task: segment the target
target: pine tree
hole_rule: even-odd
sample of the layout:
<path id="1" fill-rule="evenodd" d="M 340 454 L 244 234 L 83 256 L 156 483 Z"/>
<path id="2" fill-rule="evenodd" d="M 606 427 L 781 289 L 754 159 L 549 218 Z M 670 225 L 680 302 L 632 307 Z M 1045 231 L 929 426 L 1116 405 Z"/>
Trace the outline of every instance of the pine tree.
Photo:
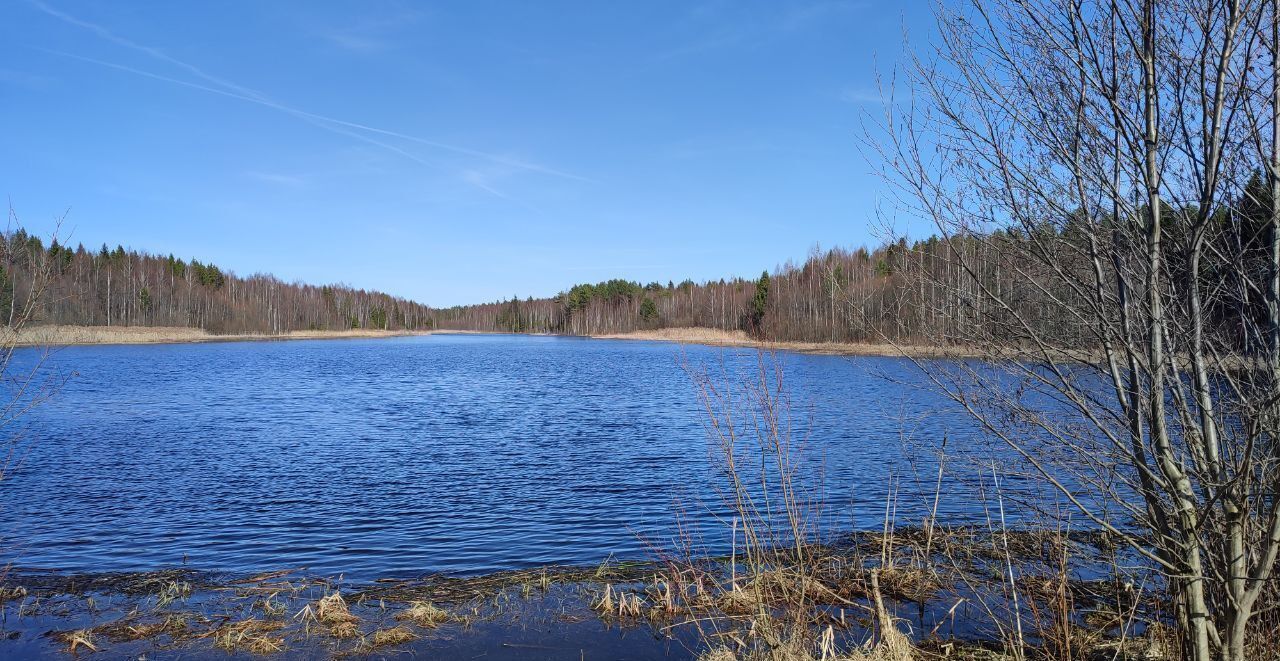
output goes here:
<path id="1" fill-rule="evenodd" d="M 767 306 L 770 286 L 770 277 L 768 272 L 764 271 L 756 284 L 755 293 L 750 304 L 749 315 L 748 332 L 759 335 Z"/>

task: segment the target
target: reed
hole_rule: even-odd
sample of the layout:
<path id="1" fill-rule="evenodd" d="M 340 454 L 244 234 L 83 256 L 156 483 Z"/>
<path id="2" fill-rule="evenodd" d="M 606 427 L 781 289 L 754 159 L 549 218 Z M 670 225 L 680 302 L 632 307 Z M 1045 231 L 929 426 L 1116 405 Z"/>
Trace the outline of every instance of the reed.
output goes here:
<path id="1" fill-rule="evenodd" d="M 802 430 L 795 429 L 781 363 L 775 354 L 761 350 L 748 374 L 716 377 L 685 365 L 696 386 L 704 413 L 705 428 L 732 539 L 732 553 L 722 572 L 698 580 L 694 598 L 682 600 L 690 622 L 695 622 L 706 647 L 703 658 L 724 658 L 793 660 L 823 658 L 911 658 L 912 646 L 882 603 L 879 571 L 870 571 L 860 562 L 833 552 L 821 543 L 823 495 L 820 465 L 806 461 Z M 870 616 L 880 634 L 865 644 L 846 648 L 836 641 L 831 606 L 854 608 Z M 893 546 L 892 527 L 886 522 L 881 563 L 888 566 Z M 654 588 L 674 602 L 669 586 L 678 583 L 670 575 Z M 905 586 L 917 573 L 894 569 L 892 573 Z M 869 596 L 877 608 L 854 601 L 854 595 Z M 694 562 L 676 574 L 700 575 Z M 838 625 L 848 626 L 841 609 Z"/>

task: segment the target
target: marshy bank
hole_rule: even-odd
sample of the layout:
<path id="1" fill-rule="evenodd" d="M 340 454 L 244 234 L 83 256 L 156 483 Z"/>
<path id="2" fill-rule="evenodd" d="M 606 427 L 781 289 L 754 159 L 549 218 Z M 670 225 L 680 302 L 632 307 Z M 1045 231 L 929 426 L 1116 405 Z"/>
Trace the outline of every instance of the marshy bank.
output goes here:
<path id="1" fill-rule="evenodd" d="M 248 341 L 298 340 L 404 337 L 429 334 L 429 331 L 410 331 L 404 330 L 388 331 L 365 329 L 288 331 L 276 334 L 252 333 L 230 334 L 214 334 L 202 328 L 153 326 L 88 326 L 66 325 L 36 325 L 23 328 L 16 334 L 6 328 L 0 328 L 0 344 L 20 347 L 155 344 L 197 343 Z"/>
<path id="2" fill-rule="evenodd" d="M 66 575 L 54 572 L 13 572 L 4 580 L 0 655 L 9 659 L 92 655 L 96 658 L 221 658 L 228 655 L 297 658 L 426 656 L 430 658 L 580 658 L 600 655 L 610 658 L 691 658 L 675 640 L 613 625 L 592 615 L 584 579 L 593 572 L 548 568 L 463 579 L 434 577 L 412 582 L 374 582 L 360 585 L 308 575 L 304 570 L 271 572 L 255 576 L 236 576 L 177 569 L 156 572 Z"/>
<path id="3" fill-rule="evenodd" d="M 594 567 L 552 566 L 463 577 L 440 574 L 356 583 L 294 569 L 244 576 L 177 569 L 143 573 L 74 574 L 16 569 L 7 573 L 0 588 L 0 655 L 17 658 L 92 655 L 96 658 L 187 658 L 231 654 L 277 656 L 281 658 L 417 656 L 467 658 L 864 659 L 1012 659 L 1028 657 L 1142 659 L 1167 659 L 1168 631 L 1159 625 L 1164 599 L 1156 586 L 1133 586 L 1122 570 L 1128 560 L 1105 535 L 934 527 L 858 533 L 828 545 L 776 550 L 768 558 L 686 557 L 664 552 L 642 562 L 606 562 Z"/>
<path id="4" fill-rule="evenodd" d="M 0 343 L 21 347 L 205 343 L 216 342 L 335 339 L 388 338 L 433 335 L 513 335 L 509 332 L 483 331 L 462 329 L 410 330 L 345 329 L 339 330 L 297 330 L 278 333 L 212 333 L 202 328 L 174 326 L 99 326 L 77 325 L 35 325 L 24 328 L 17 334 L 0 327 Z M 905 355 L 924 358 L 960 358 L 980 355 L 977 351 L 956 347 L 903 346 L 871 343 L 827 342 L 761 341 L 750 337 L 745 332 L 696 327 L 675 327 L 624 333 L 587 336 L 596 339 L 666 342 L 716 347 L 735 347 L 784 351 L 823 355 L 895 357 Z M 550 333 L 520 333 L 532 337 L 556 337 Z"/>
<path id="5" fill-rule="evenodd" d="M 672 327 L 623 333 L 592 335 L 596 339 L 668 342 L 718 347 L 736 347 L 824 355 L 894 357 L 910 356 L 920 358 L 963 358 L 983 355 L 978 350 L 947 346 L 900 345 L 864 342 L 825 342 L 767 341 L 755 339 L 741 330 L 730 331 L 721 329 L 697 327 Z"/>

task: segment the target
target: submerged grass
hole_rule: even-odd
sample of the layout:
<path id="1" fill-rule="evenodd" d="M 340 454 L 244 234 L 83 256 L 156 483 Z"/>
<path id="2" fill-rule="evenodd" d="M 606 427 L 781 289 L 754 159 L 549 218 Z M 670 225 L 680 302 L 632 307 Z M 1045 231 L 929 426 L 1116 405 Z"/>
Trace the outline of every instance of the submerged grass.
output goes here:
<path id="1" fill-rule="evenodd" d="M 188 620 L 184 615 L 172 614 L 159 619 L 146 620 L 135 612 L 118 620 L 94 627 L 92 631 L 103 636 L 112 643 L 116 643 L 155 639 L 161 636 L 168 636 L 175 640 L 181 640 L 191 633 Z"/>
<path id="2" fill-rule="evenodd" d="M 964 620 L 1004 618 L 1011 614 L 983 610 L 983 600 L 1001 597 L 1005 556 L 987 551 L 1000 541 L 983 529 L 934 527 L 931 540 L 908 528 L 894 534 L 891 546 L 884 532 L 860 534 L 825 544 L 779 550 L 753 569 L 735 557 L 694 557 L 686 562 L 607 563 L 594 567 L 552 567 L 475 577 L 430 576 L 411 580 L 381 581 L 356 589 L 287 572 L 258 575 L 251 580 L 187 573 L 191 591 L 167 589 L 186 596 L 160 605 L 156 597 L 176 582 L 173 575 L 52 578 L 11 573 L 6 591 L 23 585 L 24 597 L 9 606 L 19 618 L 90 616 L 108 621 L 51 635 L 65 651 L 172 649 L 210 649 L 255 654 L 286 652 L 356 655 L 405 645 L 412 649 L 461 636 L 475 621 L 522 629 L 532 617 L 547 617 L 551 627 L 596 622 L 604 628 L 643 629 L 660 638 L 676 638 L 708 658 L 797 660 L 812 659 L 1000 658 L 1011 651 L 1003 630 L 966 627 Z M 1050 640 L 1076 651 L 1070 656 L 1046 652 L 1046 658 L 1158 658 L 1163 644 L 1152 626 L 1117 635 L 1126 622 L 1156 612 L 1158 600 L 1105 578 L 1061 577 L 1046 560 L 1060 544 L 1076 558 L 1100 558 L 1105 547 L 1086 535 L 1042 545 L 1043 538 L 1010 533 L 1011 545 L 1029 555 L 1013 556 L 1029 639 L 1042 648 Z M 1064 592 L 1070 595 L 1075 619 L 1059 632 L 1032 623 L 1031 613 L 1048 614 Z M 129 591 L 58 593 L 60 587 L 117 586 Z M 909 628 L 899 617 L 912 612 Z"/>

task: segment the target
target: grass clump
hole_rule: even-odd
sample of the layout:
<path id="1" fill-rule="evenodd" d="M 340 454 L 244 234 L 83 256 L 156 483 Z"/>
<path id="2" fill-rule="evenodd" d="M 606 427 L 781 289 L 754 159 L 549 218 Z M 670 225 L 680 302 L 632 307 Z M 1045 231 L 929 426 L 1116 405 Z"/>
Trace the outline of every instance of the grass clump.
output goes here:
<path id="1" fill-rule="evenodd" d="M 697 657 L 697 661 L 737 661 L 737 657 L 732 650 L 724 646 L 720 646 L 709 650 L 701 654 Z"/>
<path id="2" fill-rule="evenodd" d="M 396 615 L 396 620 L 406 620 L 424 628 L 434 628 L 455 618 L 447 611 L 425 601 L 413 601 L 408 609 Z"/>
<path id="3" fill-rule="evenodd" d="M 749 615 L 758 611 L 761 606 L 759 595 L 745 590 L 734 584 L 730 589 L 723 592 L 715 599 L 715 605 L 724 613 L 730 615 Z"/>
<path id="4" fill-rule="evenodd" d="M 419 636 L 406 626 L 397 626 L 389 629 L 380 629 L 373 632 L 366 640 L 366 648 L 373 649 L 404 644 L 417 639 Z"/>
<path id="5" fill-rule="evenodd" d="M 359 626 L 360 618 L 351 613 L 347 603 L 340 593 L 336 591 L 319 599 L 315 604 L 314 614 L 316 620 L 327 627 L 329 632 L 333 637 L 341 639 L 352 638 L 359 635 Z"/>
<path id="6" fill-rule="evenodd" d="M 85 648 L 89 651 L 94 652 L 100 651 L 93 639 L 93 632 L 89 629 L 81 629 L 77 630 L 69 631 L 55 633 L 52 637 L 66 645 L 66 652 L 73 654 L 77 653 L 81 647 Z"/>
<path id="7" fill-rule="evenodd" d="M 638 595 L 621 589 L 615 590 L 611 584 L 606 584 L 604 591 L 599 598 L 592 603 L 592 608 L 602 616 L 615 616 L 621 618 L 638 617 L 642 615 L 645 604 L 644 600 Z"/>
<path id="8" fill-rule="evenodd" d="M 191 583 L 184 581 L 173 580 L 165 583 L 157 594 L 157 599 L 156 608 L 163 608 L 176 601 L 185 601 L 191 594 L 193 590 Z"/>
<path id="9" fill-rule="evenodd" d="M 176 640 L 188 633 L 189 627 L 186 618 L 180 615 L 170 615 L 161 620 L 155 620 L 147 622 L 140 621 L 134 616 L 130 615 L 113 622 L 94 627 L 93 632 L 104 636 L 112 642 L 118 643 L 152 639 L 163 635 L 167 635 Z"/>
<path id="10" fill-rule="evenodd" d="M 285 650 L 285 641 L 283 637 L 271 635 L 283 628 L 284 624 L 280 622 L 254 619 L 248 619 L 237 622 L 225 624 L 212 632 L 215 646 L 228 652 L 247 651 L 256 654 L 270 654 Z"/>

